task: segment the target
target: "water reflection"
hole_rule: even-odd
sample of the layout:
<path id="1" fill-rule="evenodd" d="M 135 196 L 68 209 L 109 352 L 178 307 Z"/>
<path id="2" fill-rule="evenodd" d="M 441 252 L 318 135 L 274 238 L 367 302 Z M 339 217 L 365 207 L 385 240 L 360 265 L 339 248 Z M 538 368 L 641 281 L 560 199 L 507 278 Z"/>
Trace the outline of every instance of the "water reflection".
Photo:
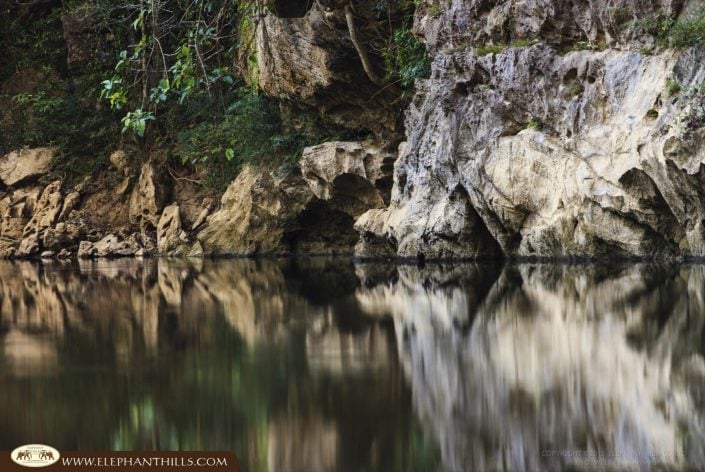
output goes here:
<path id="1" fill-rule="evenodd" d="M 232 450 L 241 458 L 246 470 L 301 471 L 330 470 L 558 470 L 570 466 L 581 468 L 705 467 L 705 294 L 705 267 L 634 265 L 610 268 L 590 265 L 549 265 L 417 267 L 351 263 L 339 260 L 85 261 L 77 265 L 0 262 L 0 450 L 31 442 L 44 442 L 61 449 L 131 449 Z M 600 456 L 605 463 L 589 462 Z"/>
<path id="2" fill-rule="evenodd" d="M 410 392 L 396 354 L 397 349 L 391 322 L 364 315 L 354 297 L 358 284 L 351 262 L 316 259 L 308 261 L 129 261 L 125 260 L 82 262 L 75 265 L 0 262 L 0 444 L 2 450 L 25 443 L 44 442 L 61 449 L 186 450 L 231 450 L 241 458 L 245 470 L 428 470 L 437 466 L 437 449 L 425 441 L 420 423 L 413 418 Z"/>
<path id="3" fill-rule="evenodd" d="M 496 280 L 486 267 L 425 271 L 400 267 L 388 283 L 370 283 L 358 292 L 358 301 L 370 314 L 393 316 L 402 361 L 413 392 L 415 412 L 440 445 L 443 464 L 451 470 L 557 470 L 572 466 L 578 468 L 641 469 L 661 465 L 675 468 L 692 467 L 702 470 L 705 466 L 704 408 L 705 364 L 703 357 L 705 267 L 700 266 L 672 267 L 631 266 L 613 269 L 593 266 L 523 266 L 506 267 Z M 379 269 L 364 267 L 357 272 L 363 280 L 379 279 Z"/>

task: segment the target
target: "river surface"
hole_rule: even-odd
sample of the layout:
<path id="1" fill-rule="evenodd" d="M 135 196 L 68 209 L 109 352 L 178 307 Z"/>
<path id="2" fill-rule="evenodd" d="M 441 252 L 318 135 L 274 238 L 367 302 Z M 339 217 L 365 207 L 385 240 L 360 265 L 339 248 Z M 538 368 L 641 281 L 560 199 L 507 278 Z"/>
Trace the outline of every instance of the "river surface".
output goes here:
<path id="1" fill-rule="evenodd" d="M 0 450 L 11 450 L 24 443 L 44 443 L 62 450 L 227 450 L 237 454 L 245 470 L 298 471 L 515 470 L 705 468 L 705 265 L 513 265 L 399 266 L 314 258 L 295 260 L 121 260 L 42 265 L 28 262 L 0 262 Z"/>

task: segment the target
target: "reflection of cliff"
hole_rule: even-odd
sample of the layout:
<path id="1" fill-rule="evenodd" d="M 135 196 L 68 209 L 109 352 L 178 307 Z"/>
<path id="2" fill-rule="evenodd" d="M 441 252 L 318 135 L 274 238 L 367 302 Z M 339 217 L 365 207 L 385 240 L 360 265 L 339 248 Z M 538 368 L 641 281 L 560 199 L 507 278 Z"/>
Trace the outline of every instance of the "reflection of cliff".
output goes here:
<path id="1" fill-rule="evenodd" d="M 705 303 L 702 297 L 705 272 L 700 266 L 674 270 L 637 266 L 605 273 L 593 266 L 527 266 L 507 267 L 488 292 L 486 288 L 488 271 L 477 268 L 465 270 L 462 277 L 446 272 L 402 267 L 390 281 L 358 290 L 360 304 L 375 315 L 390 314 L 395 319 L 400 356 L 411 383 L 416 411 L 440 443 L 444 463 L 451 470 L 524 469 L 534 470 L 561 469 L 575 459 L 548 456 L 549 451 L 585 450 L 608 457 L 615 452 L 618 462 L 609 462 L 611 467 L 627 466 L 634 458 L 650 464 L 664 463 L 672 467 L 704 467 L 703 436 L 705 408 L 701 399 L 705 370 L 701 352 L 705 318 Z M 358 272 L 365 278 L 370 269 L 360 265 Z"/>
<path id="2" fill-rule="evenodd" d="M 246 470 L 353 470 L 382 470 L 429 469 L 435 462 L 435 449 L 418 458 L 415 452 L 420 435 L 412 418 L 410 397 L 397 357 L 392 323 L 363 315 L 354 297 L 358 283 L 352 263 L 322 259 L 306 261 L 248 260 L 209 261 L 205 260 L 97 260 L 65 265 L 0 262 L 0 367 L 5 375 L 0 377 L 0 445 L 42 440 L 62 448 L 113 448 L 134 450 L 211 448 L 238 452 Z"/>

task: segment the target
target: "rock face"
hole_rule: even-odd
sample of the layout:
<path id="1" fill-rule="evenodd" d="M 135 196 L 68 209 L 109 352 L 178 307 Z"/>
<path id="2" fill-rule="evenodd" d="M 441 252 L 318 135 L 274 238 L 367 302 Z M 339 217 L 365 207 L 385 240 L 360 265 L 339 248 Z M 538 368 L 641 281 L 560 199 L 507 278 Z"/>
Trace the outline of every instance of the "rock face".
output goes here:
<path id="1" fill-rule="evenodd" d="M 351 253 L 357 237 L 353 227 L 354 219 L 370 208 L 382 208 L 388 198 L 392 155 L 369 143 L 347 142 L 336 142 L 305 149 L 299 167 L 284 173 L 279 172 L 259 171 L 251 167 L 246 168 L 230 186 L 222 198 L 220 208 L 208 218 L 204 229 L 196 236 L 205 253 L 247 255 L 272 253 L 279 254 L 306 253 Z"/>
<path id="2" fill-rule="evenodd" d="M 186 255 L 189 251 L 188 244 L 189 240 L 188 236 L 182 227 L 179 205 L 175 203 L 166 207 L 163 211 L 157 226 L 157 250 L 159 254 L 180 255 Z"/>
<path id="3" fill-rule="evenodd" d="M 153 163 L 147 161 L 142 167 L 138 181 L 131 195 L 130 203 L 129 216 L 131 223 L 139 223 L 143 229 L 152 228 L 156 228 L 164 204 L 167 199 L 167 188 L 160 179 L 160 174 L 157 172 Z"/>
<path id="4" fill-rule="evenodd" d="M 431 16 L 429 2 L 419 11 L 415 30 L 424 36 L 435 56 L 431 78 L 418 84 L 418 92 L 406 116 L 408 145 L 396 164 L 391 204 L 387 210 L 366 212 L 355 224 L 362 237 L 356 251 L 362 256 L 394 255 L 404 257 L 458 258 L 498 255 L 563 257 L 626 256 L 682 257 L 705 255 L 704 208 L 702 201 L 704 130 L 694 117 L 702 105 L 697 92 L 705 79 L 702 48 L 683 51 L 664 50 L 650 56 L 635 49 L 654 40 L 629 27 L 618 31 L 603 16 L 614 10 L 600 8 L 601 2 L 581 7 L 561 1 L 493 2 L 454 1 L 436 17 Z M 526 47 L 509 47 L 500 52 L 479 56 L 470 46 L 480 46 L 491 40 L 509 42 L 519 38 L 537 38 L 540 43 Z M 630 2 L 626 11 L 642 18 L 677 7 L 669 2 Z M 583 39 L 612 49 L 564 52 L 565 44 Z M 668 81 L 677 81 L 683 93 L 674 92 Z"/>
<path id="5" fill-rule="evenodd" d="M 308 148 L 304 151 L 301 161 L 301 170 L 304 178 L 315 196 L 322 200 L 331 201 L 335 207 L 356 218 L 367 209 L 384 207 L 389 201 L 391 189 L 391 175 L 396 156 L 371 144 L 355 142 L 331 142 Z"/>
<path id="6" fill-rule="evenodd" d="M 49 170 L 53 157 L 53 150 L 49 148 L 36 148 L 34 149 L 24 149 L 11 152 L 0 158 L 0 180 L 7 186 L 14 186 L 24 183 L 45 173 Z"/>
<path id="7" fill-rule="evenodd" d="M 349 35 L 343 9 L 343 2 L 327 1 L 320 2 L 280 2 L 282 7 L 273 9 L 277 14 L 269 13 L 263 19 L 257 33 L 258 83 L 265 92 L 273 96 L 287 96 L 315 108 L 320 114 L 345 127 L 356 129 L 369 129 L 379 136 L 392 136 L 397 132 L 398 110 L 394 105 L 395 97 L 387 90 L 382 90 L 367 78 Z M 374 45 L 380 38 L 379 31 L 375 30 L 376 21 L 372 21 L 374 2 L 358 2 L 358 15 L 364 18 L 359 22 L 360 34 L 368 45 Z M 298 3 L 304 3 L 304 9 L 296 8 Z M 383 75 L 381 60 L 379 74 Z"/>

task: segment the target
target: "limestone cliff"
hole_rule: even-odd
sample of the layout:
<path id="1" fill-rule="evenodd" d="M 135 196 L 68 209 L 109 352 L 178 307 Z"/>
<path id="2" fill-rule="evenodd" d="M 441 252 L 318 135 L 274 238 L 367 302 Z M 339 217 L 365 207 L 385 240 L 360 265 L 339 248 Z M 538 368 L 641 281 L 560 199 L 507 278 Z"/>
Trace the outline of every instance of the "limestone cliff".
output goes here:
<path id="1" fill-rule="evenodd" d="M 665 29 L 702 15 L 704 4 L 696 0 L 562 2 L 553 0 L 426 0 L 416 3 L 413 33 L 424 43 L 433 62 L 430 75 L 404 94 L 382 74 L 385 58 L 378 52 L 386 40 L 375 2 L 271 2 L 255 28 L 256 68 L 247 76 L 262 92 L 277 98 L 292 130 L 311 125 L 295 115 L 299 109 L 324 116 L 348 130 L 367 130 L 364 138 L 327 142 L 306 149 L 299 160 L 280 169 L 247 167 L 221 196 L 198 188 L 188 170 L 172 171 L 155 155 L 139 162 L 126 146 L 111 155 L 112 168 L 94 181 L 71 188 L 49 169 L 49 149 L 15 150 L 0 159 L 4 195 L 0 205 L 0 249 L 3 256 L 83 256 L 347 253 L 359 256 L 434 259 L 505 257 L 593 258 L 606 256 L 673 258 L 705 256 L 705 205 L 702 198 L 705 124 L 705 45 L 675 46 L 663 37 Z M 84 31 L 93 23 L 64 17 L 64 29 L 71 68 L 87 61 Z"/>
<path id="2" fill-rule="evenodd" d="M 396 164 L 392 200 L 388 209 L 370 211 L 356 222 L 363 239 L 357 247 L 360 255 L 444 258 L 504 255 L 553 257 L 636 256 L 676 257 L 705 255 L 702 154 L 701 93 L 704 77 L 702 46 L 678 51 L 662 47 L 641 26 L 646 18 L 689 16 L 699 2 L 614 2 L 504 1 L 489 2 L 469 1 L 425 2 L 418 12 L 415 29 L 425 40 L 434 57 L 432 77 L 417 84 L 418 91 L 406 114 L 407 143 Z M 492 41 L 502 47 L 486 48 Z"/>

